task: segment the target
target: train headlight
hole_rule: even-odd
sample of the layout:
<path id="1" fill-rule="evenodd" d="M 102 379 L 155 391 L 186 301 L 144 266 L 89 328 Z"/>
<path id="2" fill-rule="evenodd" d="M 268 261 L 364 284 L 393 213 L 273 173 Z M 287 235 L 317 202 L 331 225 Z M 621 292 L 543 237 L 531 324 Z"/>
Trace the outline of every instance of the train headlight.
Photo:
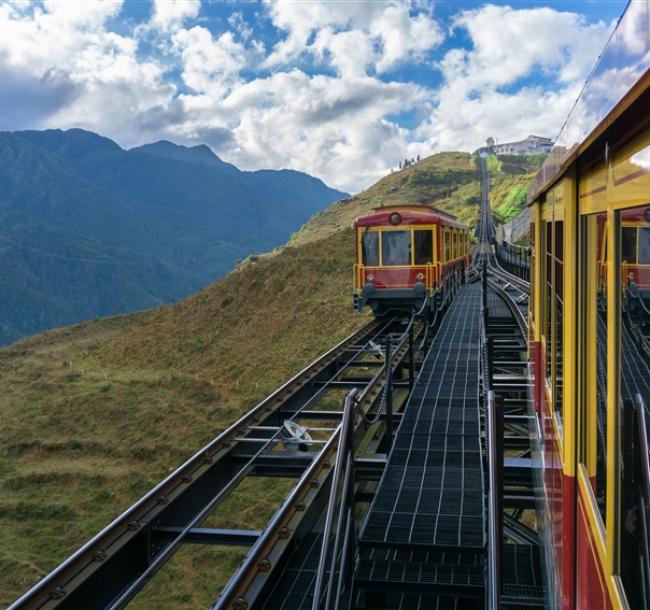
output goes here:
<path id="1" fill-rule="evenodd" d="M 372 274 L 368 274 L 366 278 L 368 280 L 366 281 L 373 282 L 375 280 L 375 276 Z"/>
<path id="2" fill-rule="evenodd" d="M 416 280 L 419 281 L 425 280 L 424 279 L 424 275 L 422 273 L 418 273 L 416 276 Z"/>
<path id="3" fill-rule="evenodd" d="M 401 215 L 397 212 L 392 212 L 389 218 L 389 220 L 390 224 L 394 226 L 398 225 L 401 223 L 402 219 Z"/>

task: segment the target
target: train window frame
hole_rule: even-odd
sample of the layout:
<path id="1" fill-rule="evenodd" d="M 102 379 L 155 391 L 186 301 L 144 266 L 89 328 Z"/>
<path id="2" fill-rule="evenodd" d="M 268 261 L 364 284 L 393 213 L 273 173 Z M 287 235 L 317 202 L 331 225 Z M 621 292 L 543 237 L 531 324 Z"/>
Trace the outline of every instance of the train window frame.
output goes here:
<path id="1" fill-rule="evenodd" d="M 545 386 L 549 403 L 553 404 L 553 385 L 552 381 L 553 367 L 553 328 L 555 316 L 555 302 L 553 288 L 554 267 L 553 261 L 554 224 L 552 218 L 544 221 L 544 261 L 543 265 L 544 291 L 543 307 L 544 313 L 544 325 L 542 331 L 544 339 L 545 371 Z"/>
<path id="2" fill-rule="evenodd" d="M 430 227 L 419 227 L 412 227 L 412 262 L 413 266 L 425 266 L 429 264 L 433 264 L 435 259 L 433 229 Z M 418 262 L 417 257 L 417 252 L 416 233 L 420 233 L 428 236 L 430 243 L 430 260 L 425 262 Z"/>
<path id="3" fill-rule="evenodd" d="M 639 227 L 635 225 L 631 225 L 628 223 L 623 223 L 621 230 L 622 234 L 621 239 L 622 261 L 625 264 L 637 265 L 639 261 Z M 626 260 L 625 244 L 628 243 L 624 237 L 625 231 L 633 231 L 634 235 L 633 239 L 634 245 L 634 256 L 631 257 L 631 260 Z"/>
<path id="4" fill-rule="evenodd" d="M 360 253 L 360 262 L 365 267 L 381 267 L 381 230 L 374 228 L 365 228 L 361 233 L 359 241 Z M 376 245 L 377 243 L 377 264 L 367 264 L 365 256 L 364 239 L 366 235 L 377 235 Z"/>
<path id="5" fill-rule="evenodd" d="M 553 272 L 552 292 L 554 301 L 552 327 L 552 372 L 551 376 L 553 411 L 559 433 L 560 440 L 563 440 L 564 408 L 564 398 L 563 394 L 564 382 L 564 338 L 563 334 L 564 322 L 564 301 L 565 295 L 564 278 L 565 224 L 563 218 L 556 218 L 554 209 L 553 230 L 553 252 L 552 256 Z"/>
<path id="6" fill-rule="evenodd" d="M 403 268 L 412 266 L 413 255 L 412 254 L 413 247 L 412 236 L 412 227 L 397 226 L 399 227 L 380 227 L 380 250 L 381 254 L 380 261 L 380 267 L 393 268 Z M 384 236 L 388 234 L 401 233 L 409 234 L 409 249 L 408 262 L 395 264 L 386 264 L 384 261 Z"/>
<path id="7" fill-rule="evenodd" d="M 605 404 L 606 410 L 605 469 L 605 510 L 603 515 L 597 504 L 597 493 L 592 483 L 596 476 L 597 447 L 597 370 L 593 371 L 594 359 L 598 359 L 598 332 L 587 333 L 584 329 L 585 321 L 581 319 L 580 359 L 580 395 L 585 398 L 579 442 L 578 465 L 578 483 L 586 499 L 587 516 L 593 533 L 597 533 L 594 541 L 602 557 L 606 576 L 618 578 L 621 572 L 621 459 L 622 396 L 621 391 L 621 292 L 620 287 L 622 266 L 621 246 L 622 236 L 621 210 L 610 208 L 580 215 L 587 218 L 593 216 L 591 233 L 587 233 L 589 239 L 596 242 L 598 251 L 592 274 L 592 283 L 581 289 L 587 304 L 597 302 L 599 290 L 605 292 L 604 298 L 607 306 L 606 321 L 605 367 L 607 372 Z"/>
<path id="8" fill-rule="evenodd" d="M 650 255 L 648 258 L 647 262 L 641 262 L 641 231 L 650 231 L 650 225 L 639 225 L 637 228 L 637 259 L 636 264 L 639 266 L 650 266 Z"/>

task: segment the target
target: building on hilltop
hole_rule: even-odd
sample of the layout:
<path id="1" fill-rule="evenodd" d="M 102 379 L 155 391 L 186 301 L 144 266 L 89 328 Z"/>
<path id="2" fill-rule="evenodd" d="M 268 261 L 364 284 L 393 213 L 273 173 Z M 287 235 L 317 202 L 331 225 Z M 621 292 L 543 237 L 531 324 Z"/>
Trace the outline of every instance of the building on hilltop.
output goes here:
<path id="1" fill-rule="evenodd" d="M 548 154 L 553 146 L 553 141 L 549 138 L 534 135 L 530 135 L 522 141 L 503 143 L 497 143 L 494 138 L 490 137 L 486 140 L 486 146 L 477 149 L 474 153 L 480 156 L 485 156 L 490 154 L 507 155 Z"/>

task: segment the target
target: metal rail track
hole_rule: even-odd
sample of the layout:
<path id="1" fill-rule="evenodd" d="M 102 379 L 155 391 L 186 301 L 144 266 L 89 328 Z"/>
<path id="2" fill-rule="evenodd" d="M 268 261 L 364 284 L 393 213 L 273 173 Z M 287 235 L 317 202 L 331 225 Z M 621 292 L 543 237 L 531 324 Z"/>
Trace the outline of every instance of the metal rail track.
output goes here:
<path id="1" fill-rule="evenodd" d="M 217 436 L 11 605 L 9 610 L 123 608 L 185 541 L 224 543 L 237 534 L 227 531 L 197 531 L 196 527 L 245 475 L 253 473 L 274 476 L 296 476 L 303 472 L 314 473 L 322 471 L 336 440 L 335 432 L 318 454 L 295 456 L 264 455 L 264 445 L 250 456 L 251 440 L 260 436 L 259 428 L 280 429 L 285 420 L 307 416 L 316 418 L 324 413 L 309 410 L 330 389 L 336 388 L 346 370 L 358 366 L 369 342 L 379 340 L 395 326 L 395 320 L 373 320 L 318 358 Z M 382 391 L 384 363 L 368 381 L 363 394 L 364 408 L 368 410 Z M 408 350 L 403 339 L 393 358 L 393 365 L 403 360 Z M 259 456 L 280 462 L 280 466 L 259 464 Z M 292 495 L 301 494 L 305 487 L 299 483 Z M 326 416 L 336 420 L 337 412 L 327 412 Z M 268 541 L 269 534 L 265 532 L 258 541 Z M 278 432 L 267 439 L 278 438 Z M 256 537 L 244 536 L 248 541 Z"/>
<path id="2" fill-rule="evenodd" d="M 264 597 L 274 576 L 273 571 L 282 565 L 282 561 L 298 533 L 310 530 L 323 512 L 325 501 L 329 492 L 329 484 L 340 435 L 340 425 L 307 470 L 282 506 L 278 510 L 223 591 L 212 610 L 243 610 L 253 607 L 256 602 Z M 363 388 L 358 397 L 353 425 L 356 437 L 365 430 L 366 425 L 364 417 L 376 402 L 383 390 L 386 376 L 384 364 L 376 373 L 371 381 Z M 404 360 L 409 351 L 409 337 L 405 332 L 395 345 L 391 364 L 394 369 Z M 425 325 L 417 323 L 414 329 L 414 343 L 425 331 Z"/>

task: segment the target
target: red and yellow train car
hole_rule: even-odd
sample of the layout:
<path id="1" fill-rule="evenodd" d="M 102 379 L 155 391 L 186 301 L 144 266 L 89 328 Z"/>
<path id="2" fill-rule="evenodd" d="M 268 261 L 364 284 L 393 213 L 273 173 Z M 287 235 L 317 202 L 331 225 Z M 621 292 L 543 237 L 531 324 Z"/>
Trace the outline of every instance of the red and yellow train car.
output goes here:
<path id="1" fill-rule="evenodd" d="M 591 610 L 650 608 L 649 504 L 642 488 L 643 470 L 638 464 L 647 452 L 632 433 L 630 412 L 645 421 L 650 405 L 650 369 L 630 325 L 625 305 L 626 294 L 632 285 L 644 296 L 650 288 L 650 3 L 631 2 L 563 128 L 555 147 L 531 189 L 533 255 L 529 317 L 531 368 L 540 477 L 542 534 L 546 545 L 551 608 Z M 602 86 L 617 75 L 617 87 Z"/>
<path id="2" fill-rule="evenodd" d="M 396 205 L 374 209 L 372 214 L 358 218 L 354 226 L 356 241 L 356 263 L 354 267 L 354 304 L 358 311 L 368 304 L 376 315 L 403 310 L 420 309 L 428 298 L 429 308 L 434 309 L 434 297 L 450 279 L 462 281 L 465 269 L 469 263 L 469 236 L 468 227 L 460 223 L 452 216 L 426 205 Z"/>

